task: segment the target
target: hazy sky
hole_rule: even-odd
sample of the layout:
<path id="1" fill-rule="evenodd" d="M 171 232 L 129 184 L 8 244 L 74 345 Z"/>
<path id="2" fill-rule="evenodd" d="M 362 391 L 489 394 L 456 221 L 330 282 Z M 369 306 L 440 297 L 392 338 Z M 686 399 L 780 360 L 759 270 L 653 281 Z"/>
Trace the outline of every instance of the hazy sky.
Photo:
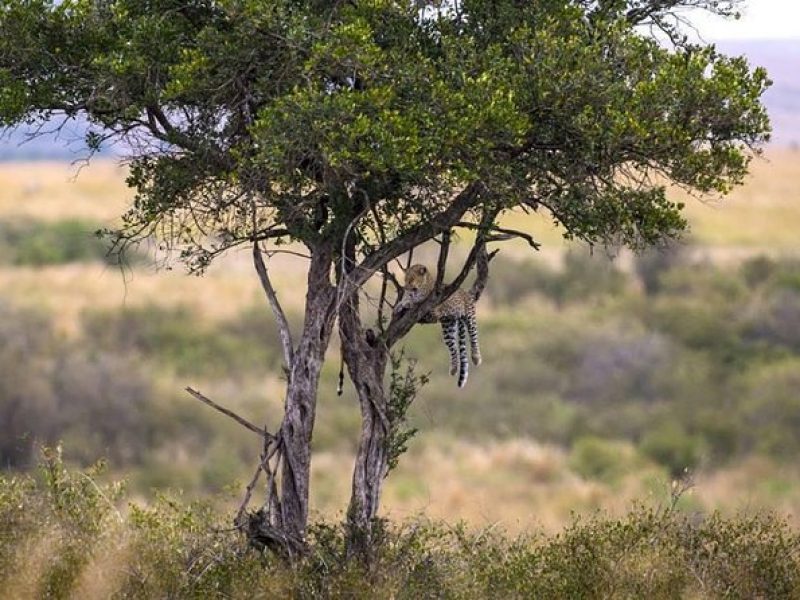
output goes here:
<path id="1" fill-rule="evenodd" d="M 800 38 L 800 0 L 746 0 L 741 10 L 742 18 L 737 21 L 729 20 L 711 16 L 706 13 L 699 14 L 693 13 L 688 15 L 706 41 L 712 41 L 730 39 L 777 39 Z"/>

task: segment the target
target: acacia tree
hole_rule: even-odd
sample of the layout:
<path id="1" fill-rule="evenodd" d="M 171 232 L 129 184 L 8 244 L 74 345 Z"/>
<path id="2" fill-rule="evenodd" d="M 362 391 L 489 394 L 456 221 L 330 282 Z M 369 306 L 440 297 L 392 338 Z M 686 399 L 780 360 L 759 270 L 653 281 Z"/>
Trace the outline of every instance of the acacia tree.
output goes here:
<path id="1" fill-rule="evenodd" d="M 216 257 L 239 245 L 252 246 L 256 270 L 279 324 L 287 377 L 284 417 L 278 430 L 266 433 L 260 469 L 267 473 L 268 500 L 262 511 L 238 522 L 255 536 L 301 547 L 308 516 L 310 451 L 320 370 L 337 322 L 345 364 L 361 405 L 362 424 L 348 517 L 353 542 L 367 542 L 379 505 L 381 484 L 405 439 L 401 420 L 414 391 L 414 373 L 388 370 L 392 349 L 433 306 L 453 293 L 477 265 L 479 273 L 472 293 L 478 297 L 488 274 L 487 243 L 519 237 L 538 247 L 528 233 L 501 227 L 499 219 L 510 211 L 543 211 L 562 226 L 568 238 L 641 247 L 679 234 L 685 227 L 680 205 L 667 198 L 664 184 L 671 183 L 700 194 L 724 193 L 743 179 L 750 158 L 770 130 L 760 97 L 769 82 L 763 69 L 751 70 L 745 59 L 722 56 L 712 46 L 690 43 L 681 33 L 684 8 L 696 7 L 731 16 L 737 0 L 463 0 L 441 3 L 382 0 L 319 1 L 305 0 L 1 0 L 0 5 L 0 116 L 5 126 L 86 117 L 92 126 L 85 139 L 91 149 L 122 141 L 127 152 L 135 198 L 114 238 L 119 245 L 154 236 L 179 252 L 191 271 L 203 271 Z M 271 283 L 261 247 L 274 251 L 289 243 L 303 248 L 309 262 L 302 328 L 292 332 Z M 435 290 L 421 305 L 393 315 L 390 302 L 402 291 L 389 265 L 432 239 L 439 243 Z M 452 231 L 473 230 L 475 241 L 452 281 L 444 282 Z M 361 310 L 360 295 L 374 277 L 378 291 L 377 310 Z"/>

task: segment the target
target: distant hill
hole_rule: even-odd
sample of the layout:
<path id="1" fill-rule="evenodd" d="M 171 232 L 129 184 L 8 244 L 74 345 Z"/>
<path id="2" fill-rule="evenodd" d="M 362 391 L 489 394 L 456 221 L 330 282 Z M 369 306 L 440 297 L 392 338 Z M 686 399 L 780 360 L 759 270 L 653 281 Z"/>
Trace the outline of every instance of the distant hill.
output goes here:
<path id="1" fill-rule="evenodd" d="M 795 146 L 800 144 L 800 38 L 791 40 L 755 40 L 718 42 L 717 47 L 726 54 L 746 55 L 752 65 L 765 67 L 774 83 L 765 96 L 764 100 L 771 118 L 773 127 L 772 143 L 779 146 Z M 0 139 L 0 161 L 29 160 L 75 160 L 87 155 L 86 145 L 81 141 L 87 128 L 85 122 L 78 120 L 67 127 L 57 135 L 47 135 L 29 141 L 25 141 L 32 129 L 21 127 L 13 131 L 5 131 Z M 114 148 L 104 150 L 104 155 L 114 155 Z"/>
<path id="2" fill-rule="evenodd" d="M 32 136 L 36 128 L 29 126 L 20 126 L 12 129 L 0 130 L 0 161 L 62 160 L 67 161 L 79 160 L 89 155 L 88 149 L 84 141 L 88 126 L 86 120 L 79 118 L 68 123 L 58 131 L 41 135 Z M 41 131 L 55 130 L 60 120 L 44 126 Z M 114 155 L 113 149 L 107 148 L 100 153 L 106 156 Z"/>
<path id="3" fill-rule="evenodd" d="M 800 145 L 800 38 L 791 40 L 764 40 L 726 41 L 716 43 L 718 49 L 727 54 L 747 56 L 752 66 L 765 66 L 774 85 L 765 94 L 764 100 L 772 121 L 773 131 L 772 142 L 780 146 Z"/>

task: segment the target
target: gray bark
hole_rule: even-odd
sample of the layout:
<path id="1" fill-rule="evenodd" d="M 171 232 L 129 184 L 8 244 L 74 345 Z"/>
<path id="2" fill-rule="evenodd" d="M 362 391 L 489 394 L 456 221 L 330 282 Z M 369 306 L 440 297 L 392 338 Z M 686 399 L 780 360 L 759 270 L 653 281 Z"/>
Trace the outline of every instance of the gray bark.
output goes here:
<path id="1" fill-rule="evenodd" d="M 332 330 L 335 290 L 330 281 L 332 254 L 330 247 L 322 246 L 313 249 L 310 263 L 303 330 L 294 353 L 285 402 L 285 414 L 281 429 L 282 450 L 280 467 L 281 475 L 280 529 L 294 542 L 302 545 L 305 535 L 308 516 L 309 486 L 311 458 L 310 451 L 315 415 L 317 392 L 322 365 Z"/>
<path id="2" fill-rule="evenodd" d="M 365 556 L 372 546 L 372 535 L 373 525 L 379 508 L 383 481 L 388 471 L 388 445 L 389 423 L 387 417 L 388 408 L 384 384 L 384 378 L 388 357 L 388 349 L 382 342 L 364 331 L 359 317 L 357 295 L 353 295 L 342 307 L 339 314 L 339 327 L 344 360 L 358 397 L 362 420 L 361 430 L 353 474 L 351 495 L 347 516 L 349 553 Z"/>

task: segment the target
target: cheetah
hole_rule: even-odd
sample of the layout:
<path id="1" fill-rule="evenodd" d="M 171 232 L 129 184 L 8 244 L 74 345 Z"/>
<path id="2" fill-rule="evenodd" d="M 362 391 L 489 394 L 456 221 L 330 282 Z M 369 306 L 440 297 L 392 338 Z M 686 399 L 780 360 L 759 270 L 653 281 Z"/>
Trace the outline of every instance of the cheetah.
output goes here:
<path id="1" fill-rule="evenodd" d="M 450 354 L 450 375 L 458 375 L 458 387 L 462 388 L 466 383 L 468 376 L 467 338 L 469 342 L 472 361 L 476 366 L 482 364 L 478 338 L 475 304 L 473 297 L 466 291 L 459 289 L 449 298 L 431 310 L 429 322 L 437 322 L 441 324 L 444 341 Z M 404 295 L 395 308 L 395 312 L 400 312 L 406 307 L 423 301 L 433 289 L 435 280 L 428 268 L 420 264 L 414 264 L 407 269 L 405 275 Z"/>

